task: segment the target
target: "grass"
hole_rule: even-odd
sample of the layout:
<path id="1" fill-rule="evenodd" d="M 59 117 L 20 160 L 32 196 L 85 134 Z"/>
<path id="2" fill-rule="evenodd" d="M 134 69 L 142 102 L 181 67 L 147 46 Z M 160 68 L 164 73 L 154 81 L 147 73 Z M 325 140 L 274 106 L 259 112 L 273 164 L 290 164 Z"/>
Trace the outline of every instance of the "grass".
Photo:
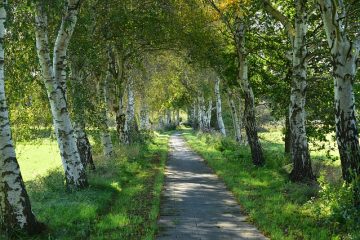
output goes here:
<path id="1" fill-rule="evenodd" d="M 319 185 L 309 185 L 293 183 L 288 180 L 288 174 L 289 158 L 282 153 L 284 149 L 279 132 L 261 134 L 262 142 L 267 162 L 265 167 L 257 168 L 251 162 L 251 156 L 248 147 L 238 145 L 231 140 L 208 134 L 197 134 L 190 130 L 184 130 L 184 135 L 189 145 L 203 157 L 233 193 L 242 206 L 244 211 L 249 217 L 249 221 L 253 222 L 264 234 L 272 239 L 314 239 L 318 240 L 339 239 L 357 239 L 357 230 L 338 226 L 346 224 L 331 218 L 331 214 L 324 213 L 327 202 L 320 198 L 321 193 Z M 319 170 L 326 169 L 326 164 L 320 164 L 324 156 L 318 153 L 312 158 L 320 165 Z M 328 163 L 334 166 L 338 163 Z"/>
<path id="2" fill-rule="evenodd" d="M 23 147 L 17 146 L 20 150 L 19 159 L 22 171 L 26 182 L 26 186 L 31 199 L 33 210 L 39 221 L 46 223 L 48 230 L 40 236 L 28 237 L 20 235 L 12 236 L 13 239 L 136 239 L 153 239 L 156 232 L 156 225 L 160 204 L 160 195 L 163 183 L 164 168 L 167 157 L 167 150 L 168 134 L 157 134 L 152 143 L 125 147 L 118 147 L 116 155 L 113 159 L 106 160 L 99 156 L 95 157 L 96 171 L 88 174 L 90 187 L 81 191 L 70 193 L 66 192 L 63 183 L 64 177 L 61 168 L 49 161 L 49 152 L 56 154 L 56 151 L 52 152 L 52 145 L 42 145 L 37 148 L 30 146 Z M 40 177 L 33 174 L 33 172 L 40 173 Z M 38 165 L 42 165 L 38 172 Z"/>
<path id="3" fill-rule="evenodd" d="M 45 175 L 51 170 L 61 167 L 61 160 L 57 143 L 54 141 L 47 140 L 37 143 L 20 143 L 16 145 L 16 151 L 18 160 L 22 173 L 24 181 L 29 181 Z"/>

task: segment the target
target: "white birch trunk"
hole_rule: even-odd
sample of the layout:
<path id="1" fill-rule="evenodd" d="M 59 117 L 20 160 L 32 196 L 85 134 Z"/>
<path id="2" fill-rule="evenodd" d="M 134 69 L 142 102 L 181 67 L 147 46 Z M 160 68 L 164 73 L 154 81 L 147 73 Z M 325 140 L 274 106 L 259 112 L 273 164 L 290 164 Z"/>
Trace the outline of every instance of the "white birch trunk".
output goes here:
<path id="1" fill-rule="evenodd" d="M 8 2 L 3 0 L 0 4 L 0 127 L 0 207 L 0 227 L 7 232 L 14 232 L 21 230 L 31 233 L 37 233 L 41 231 L 43 227 L 42 224 L 38 223 L 32 211 L 30 201 L 23 180 L 17 160 L 15 150 L 12 139 L 10 123 L 5 93 L 4 62 L 4 42 L 6 14 L 5 8 Z"/>
<path id="2" fill-rule="evenodd" d="M 87 90 L 85 83 L 86 81 L 84 72 L 81 68 L 83 59 L 79 58 L 73 56 L 70 67 L 71 71 L 71 75 L 70 79 L 72 88 L 71 89 L 72 108 L 72 112 L 74 117 L 74 131 L 77 142 L 77 145 L 80 156 L 81 161 L 84 167 L 90 166 L 90 170 L 95 170 L 95 166 L 92 155 L 92 151 L 91 147 L 90 142 L 86 133 L 85 114 L 86 105 L 87 97 L 85 93 Z"/>
<path id="3" fill-rule="evenodd" d="M 224 122 L 222 116 L 222 106 L 220 90 L 220 78 L 218 77 L 216 77 L 215 88 L 216 106 L 216 111 L 217 121 L 220 133 L 224 136 L 226 136 L 226 132 Z"/>
<path id="4" fill-rule="evenodd" d="M 198 99 L 198 117 L 197 121 L 198 119 L 199 130 L 203 131 L 205 127 L 204 119 L 206 118 L 205 113 L 205 105 L 204 98 L 203 96 L 199 96 Z"/>
<path id="5" fill-rule="evenodd" d="M 103 153 L 106 158 L 108 158 L 112 157 L 114 153 L 113 148 L 109 126 L 109 112 L 108 107 L 109 109 L 108 88 L 108 81 L 110 77 L 109 73 L 108 73 L 104 80 L 100 83 L 99 90 L 100 94 L 100 101 L 102 102 L 101 117 L 101 124 L 100 128 L 101 132 L 101 139 L 103 147 Z"/>
<path id="6" fill-rule="evenodd" d="M 266 10 L 276 19 L 282 23 L 287 31 L 287 33 L 292 45 L 292 74 L 293 72 L 290 101 L 289 118 L 286 122 L 290 124 L 290 131 L 286 136 L 286 140 L 290 140 L 291 140 L 291 144 L 287 141 L 286 146 L 288 149 L 290 146 L 291 158 L 294 166 L 289 178 L 294 181 L 306 181 L 315 179 L 312 170 L 305 125 L 306 119 L 305 107 L 307 79 L 307 48 L 306 44 L 307 22 L 307 9 L 306 7 L 308 0 L 295 0 L 295 28 L 288 18 L 271 5 L 270 1 L 266 0 L 264 1 Z M 288 138 L 292 135 L 291 139 Z"/>
<path id="7" fill-rule="evenodd" d="M 295 3 L 296 12 L 295 19 L 295 34 L 293 44 L 292 62 L 293 64 L 293 74 L 290 101 L 291 100 L 289 117 L 292 140 L 291 156 L 293 164 L 293 168 L 289 178 L 293 181 L 305 181 L 314 180 L 315 177 L 312 171 L 311 161 L 308 146 L 305 123 L 306 115 L 305 108 L 307 80 L 307 55 L 308 53 L 306 45 L 307 21 L 306 0 L 296 0 Z"/>
<path id="8" fill-rule="evenodd" d="M 244 19 L 239 18 L 236 20 L 235 39 L 239 63 L 238 72 L 239 72 L 238 79 L 241 87 L 244 94 L 245 104 L 244 116 L 245 122 L 245 127 L 249 145 L 251 149 L 252 159 L 253 164 L 259 166 L 264 165 L 265 161 L 262 148 L 258 136 L 256 121 L 255 107 L 255 103 L 253 91 L 248 77 L 248 69 L 247 54 L 245 43 L 246 32 L 245 28 Z"/>
<path id="9" fill-rule="evenodd" d="M 235 140 L 240 143 L 242 142 L 241 126 L 240 119 L 239 115 L 237 111 L 236 105 L 233 98 L 232 93 L 230 93 L 230 90 L 227 90 L 228 100 L 231 111 L 235 136 Z"/>
<path id="10" fill-rule="evenodd" d="M 196 129 L 198 127 L 197 114 L 197 107 L 196 100 L 194 100 L 191 106 L 190 112 L 190 116 L 189 120 L 188 120 L 193 129 Z"/>
<path id="11" fill-rule="evenodd" d="M 83 188 L 88 186 L 85 169 L 81 162 L 80 156 L 78 151 L 74 134 L 74 130 L 71 122 L 67 106 L 65 88 L 66 76 L 65 72 L 66 62 L 66 53 L 68 45 L 76 24 L 79 5 L 79 1 L 72 1 L 70 0 L 66 2 L 66 6 L 54 48 L 53 64 L 51 64 L 48 36 L 48 26 L 46 13 L 42 3 L 37 4 L 35 20 L 36 20 L 36 42 L 37 52 L 42 72 L 44 82 L 50 103 L 54 126 L 57 138 L 65 174 L 68 189 L 72 189 Z"/>
<path id="12" fill-rule="evenodd" d="M 128 98 L 126 114 L 126 119 L 124 128 L 125 136 L 125 144 L 130 144 L 132 141 L 132 134 L 136 133 L 135 132 L 134 130 L 135 124 L 135 98 L 133 90 L 133 79 L 130 75 L 128 81 L 127 86 L 127 90 Z"/>
<path id="13" fill-rule="evenodd" d="M 359 62 L 360 36 L 352 40 L 348 35 L 347 17 L 346 8 L 343 1 L 322 0 L 318 0 L 320 8 L 329 47 L 331 51 L 333 66 L 334 89 L 335 101 L 335 112 L 336 134 L 337 142 L 341 161 L 343 178 L 349 183 L 360 176 L 360 154 L 357 122 L 355 108 L 355 100 L 353 86 Z M 355 195 L 357 195 L 355 200 L 357 205 L 360 205 L 360 191 L 358 188 Z"/>
<path id="14" fill-rule="evenodd" d="M 171 110 L 170 109 L 166 109 L 166 124 L 168 127 L 171 126 L 172 122 L 171 114 Z"/>
<path id="15" fill-rule="evenodd" d="M 141 99 L 140 119 L 140 123 L 139 128 L 141 130 L 146 130 L 144 131 L 150 130 L 150 116 L 149 107 L 147 102 L 144 96 L 142 96 Z"/>
<path id="16" fill-rule="evenodd" d="M 208 109 L 207 107 L 205 115 L 206 117 L 204 121 L 205 123 L 205 127 L 206 131 L 209 131 L 211 128 L 211 124 L 212 108 L 212 100 L 209 100 L 208 103 Z"/>

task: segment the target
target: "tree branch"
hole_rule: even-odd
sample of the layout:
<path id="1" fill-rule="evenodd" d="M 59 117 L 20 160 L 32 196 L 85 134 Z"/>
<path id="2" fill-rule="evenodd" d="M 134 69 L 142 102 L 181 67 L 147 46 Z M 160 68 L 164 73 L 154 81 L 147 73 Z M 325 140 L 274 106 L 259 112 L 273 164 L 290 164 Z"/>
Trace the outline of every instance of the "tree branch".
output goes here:
<path id="1" fill-rule="evenodd" d="M 293 25 L 285 15 L 284 15 L 271 4 L 269 0 L 263 0 L 264 8 L 272 17 L 283 24 L 288 34 L 290 39 L 294 38 L 295 34 L 295 30 Z"/>

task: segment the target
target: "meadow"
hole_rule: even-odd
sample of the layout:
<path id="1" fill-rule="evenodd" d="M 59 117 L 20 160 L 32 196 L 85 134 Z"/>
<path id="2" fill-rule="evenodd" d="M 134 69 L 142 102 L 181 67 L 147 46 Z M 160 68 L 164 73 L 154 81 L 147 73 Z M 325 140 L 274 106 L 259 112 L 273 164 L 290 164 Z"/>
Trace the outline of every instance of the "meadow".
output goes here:
<path id="1" fill-rule="evenodd" d="M 56 141 L 46 140 L 30 144 L 20 143 L 16 145 L 21 169 L 32 204 L 33 211 L 39 220 L 47 225 L 47 229 L 43 234 L 31 237 L 16 233 L 11 236 L 0 236 L 6 239 L 112 239 L 153 239 L 156 232 L 156 222 L 160 205 L 160 194 L 163 182 L 164 166 L 167 155 L 168 134 L 156 134 L 153 140 L 145 144 L 135 144 L 127 147 L 116 146 L 116 155 L 111 159 L 106 159 L 99 154 L 95 154 L 96 171 L 88 171 L 89 186 L 87 189 L 70 193 L 65 190 L 63 173 Z"/>

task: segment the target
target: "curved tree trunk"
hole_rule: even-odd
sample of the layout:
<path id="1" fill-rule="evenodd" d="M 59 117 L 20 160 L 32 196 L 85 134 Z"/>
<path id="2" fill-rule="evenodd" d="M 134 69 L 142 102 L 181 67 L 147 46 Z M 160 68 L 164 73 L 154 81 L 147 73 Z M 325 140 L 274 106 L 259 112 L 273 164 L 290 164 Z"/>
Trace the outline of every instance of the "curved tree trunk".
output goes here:
<path id="1" fill-rule="evenodd" d="M 291 156 L 293 164 L 293 168 L 289 178 L 293 181 L 310 181 L 315 179 L 312 168 L 307 139 L 305 121 L 306 114 L 305 107 L 307 81 L 307 49 L 306 44 L 307 22 L 306 4 L 307 0 L 296 0 L 295 33 L 293 44 L 293 73 L 291 93 L 290 117 L 289 115 L 292 145 L 291 152 Z"/>
<path id="2" fill-rule="evenodd" d="M 336 134 L 337 141 L 341 162 L 343 179 L 349 183 L 355 181 L 359 181 L 360 171 L 360 154 L 357 123 L 355 108 L 355 100 L 353 86 L 359 62 L 360 36 L 351 41 L 347 33 L 346 20 L 346 8 L 343 1 L 339 1 L 338 7 L 333 1 L 327 0 L 318 0 L 320 8 L 328 43 L 331 50 L 333 69 L 335 101 L 335 112 Z M 360 197 L 359 182 L 357 182 L 354 195 L 355 204 L 360 207 Z"/>
<path id="3" fill-rule="evenodd" d="M 224 122 L 222 116 L 222 106 L 220 90 L 220 78 L 218 77 L 216 77 L 215 88 L 216 106 L 216 111 L 217 121 L 220 133 L 224 136 L 226 136 L 226 132 Z"/>
<path id="4" fill-rule="evenodd" d="M 258 136 L 256 121 L 255 112 L 255 104 L 253 91 L 248 78 L 248 68 L 247 55 L 245 43 L 245 27 L 244 20 L 239 17 L 236 21 L 235 38 L 238 56 L 239 64 L 238 69 L 239 73 L 238 77 L 240 85 L 244 94 L 245 106 L 244 112 L 245 128 L 249 144 L 251 149 L 252 159 L 253 164 L 257 166 L 262 166 L 265 162 L 263 152 Z"/>
<path id="5" fill-rule="evenodd" d="M 44 229 L 44 225 L 38 222 L 32 212 L 30 201 L 22 177 L 16 156 L 11 135 L 11 130 L 5 92 L 4 67 L 4 41 L 6 14 L 5 8 L 7 4 L 7 0 L 5 0 L 0 3 L 0 72 L 0 151 L 0 230 L 4 230 L 6 232 L 14 232 L 20 230 L 26 231 L 27 233 L 32 234 L 39 233 Z"/>
<path id="6" fill-rule="evenodd" d="M 85 169 L 81 162 L 80 156 L 78 151 L 74 134 L 74 130 L 69 115 L 66 98 L 66 75 L 65 71 L 66 65 L 66 52 L 77 21 L 77 17 L 79 5 L 79 1 L 74 1 L 68 0 L 66 6 L 54 48 L 53 59 L 53 64 L 51 65 L 48 37 L 48 28 L 47 17 L 43 3 L 38 3 L 36 7 L 36 14 L 35 18 L 36 22 L 36 42 L 37 52 L 41 67 L 44 82 L 50 103 L 55 131 L 57 138 L 61 156 L 66 179 L 66 184 L 69 190 L 74 189 L 83 188 L 88 186 Z"/>

